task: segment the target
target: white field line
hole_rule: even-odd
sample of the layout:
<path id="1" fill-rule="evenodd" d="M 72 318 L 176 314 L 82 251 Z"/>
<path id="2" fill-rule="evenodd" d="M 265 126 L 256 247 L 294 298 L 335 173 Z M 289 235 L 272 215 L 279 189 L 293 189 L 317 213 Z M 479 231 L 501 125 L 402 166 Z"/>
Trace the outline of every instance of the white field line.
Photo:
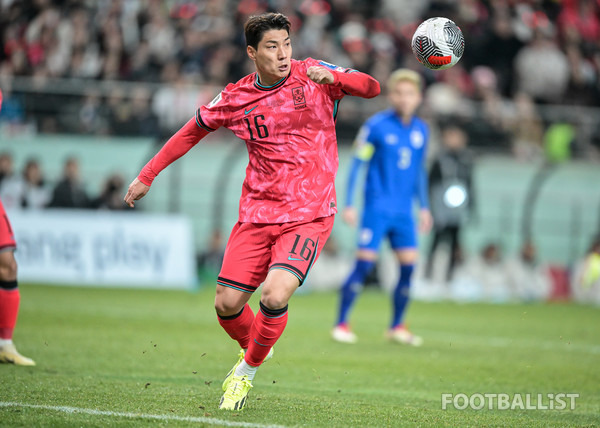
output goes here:
<path id="1" fill-rule="evenodd" d="M 428 334 L 427 330 L 423 330 L 425 337 L 429 336 L 433 337 L 437 340 L 445 340 L 459 344 L 478 345 L 502 348 L 506 347 L 533 348 L 550 351 L 569 351 L 593 354 L 600 354 L 600 345 L 595 345 L 583 343 L 572 343 L 566 338 L 559 338 L 555 341 L 541 340 L 528 340 L 504 337 L 469 335 L 462 333 L 435 331 L 430 329 Z"/>
<path id="2" fill-rule="evenodd" d="M 0 402 L 0 407 L 20 407 L 54 411 L 71 414 L 84 414 L 96 416 L 109 416 L 122 418 L 141 419 L 147 419 L 163 421 L 179 421 L 231 427 L 260 428 L 283 428 L 281 425 L 277 425 L 243 422 L 231 421 L 206 417 L 194 417 L 170 415 L 158 415 L 137 413 L 108 411 L 65 406 L 58 406 L 42 405 L 13 402 Z"/>

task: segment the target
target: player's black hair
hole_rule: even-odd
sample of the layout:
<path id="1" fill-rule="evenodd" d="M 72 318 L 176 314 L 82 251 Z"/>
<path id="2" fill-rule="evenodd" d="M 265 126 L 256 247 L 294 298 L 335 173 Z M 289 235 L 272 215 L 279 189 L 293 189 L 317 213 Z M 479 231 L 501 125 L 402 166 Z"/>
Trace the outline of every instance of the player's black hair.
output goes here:
<path id="1" fill-rule="evenodd" d="M 291 24 L 287 16 L 280 13 L 263 13 L 265 14 L 251 16 L 245 23 L 244 28 L 245 37 L 247 46 L 253 46 L 256 50 L 265 32 L 272 30 L 285 30 L 289 33 Z"/>

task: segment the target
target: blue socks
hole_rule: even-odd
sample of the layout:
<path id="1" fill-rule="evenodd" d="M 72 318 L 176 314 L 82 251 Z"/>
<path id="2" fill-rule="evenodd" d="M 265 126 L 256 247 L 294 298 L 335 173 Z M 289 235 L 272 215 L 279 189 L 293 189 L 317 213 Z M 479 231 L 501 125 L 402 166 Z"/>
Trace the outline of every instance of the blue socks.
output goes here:
<path id="1" fill-rule="evenodd" d="M 340 303 L 339 314 L 337 322 L 338 325 L 347 323 L 348 314 L 358 294 L 361 290 L 367 276 L 370 272 L 375 263 L 374 261 L 358 260 L 357 261 L 354 269 L 343 285 L 340 291 Z"/>
<path id="2" fill-rule="evenodd" d="M 403 316 L 409 300 L 409 295 L 411 278 L 414 268 L 414 264 L 408 265 L 400 265 L 400 275 L 398 283 L 394 291 L 393 298 L 393 316 L 391 325 L 391 329 L 402 324 Z"/>
<path id="3" fill-rule="evenodd" d="M 343 285 L 340 291 L 340 301 L 339 314 L 337 324 L 346 324 L 349 313 L 357 296 L 361 290 L 366 278 L 374 265 L 374 261 L 357 260 L 354 269 Z M 409 301 L 411 279 L 414 269 L 414 264 L 400 265 L 400 276 L 396 287 L 393 294 L 393 316 L 390 328 L 396 327 L 402 324 L 403 317 Z"/>

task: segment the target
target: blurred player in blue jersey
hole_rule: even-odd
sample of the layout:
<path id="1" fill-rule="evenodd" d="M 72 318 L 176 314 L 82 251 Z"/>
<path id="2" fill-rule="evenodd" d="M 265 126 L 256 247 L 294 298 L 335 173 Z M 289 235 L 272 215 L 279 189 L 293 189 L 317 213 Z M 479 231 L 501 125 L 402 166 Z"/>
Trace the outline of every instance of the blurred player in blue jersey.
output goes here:
<path id="1" fill-rule="evenodd" d="M 380 246 L 384 238 L 388 238 L 399 262 L 399 279 L 393 294 L 393 314 L 387 335 L 390 340 L 419 347 L 423 340 L 409 331 L 403 323 L 403 317 L 408 303 L 411 278 L 418 255 L 413 206 L 415 198 L 419 201 L 419 221 L 421 231 L 428 232 L 432 225 L 432 217 L 429 210 L 427 194 L 427 174 L 424 163 L 429 133 L 428 125 L 414 114 L 422 100 L 420 75 L 412 70 L 400 69 L 391 74 L 388 83 L 388 95 L 391 108 L 378 113 L 368 119 L 361 129 L 355 141 L 356 151 L 350 171 L 345 209 L 343 213 L 344 220 L 351 225 L 357 225 L 358 214 L 354 204 L 354 195 L 360 170 L 363 165 L 368 165 L 365 187 L 363 215 L 359 233 L 357 259 L 353 270 L 341 288 L 339 312 L 336 325 L 331 333 L 335 341 L 355 344 L 357 337 L 348 327 L 348 317 L 353 304 L 362 288 L 366 278 L 375 264 Z"/>

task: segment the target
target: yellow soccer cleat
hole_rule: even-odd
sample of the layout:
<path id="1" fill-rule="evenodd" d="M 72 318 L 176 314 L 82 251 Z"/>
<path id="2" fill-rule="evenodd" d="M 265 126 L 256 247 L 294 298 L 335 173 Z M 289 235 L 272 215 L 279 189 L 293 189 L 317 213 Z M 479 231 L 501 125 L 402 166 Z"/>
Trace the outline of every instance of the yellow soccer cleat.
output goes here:
<path id="1" fill-rule="evenodd" d="M 245 355 L 245 352 L 242 348 L 239 352 L 238 356 L 238 360 L 232 368 L 228 373 L 225 378 L 222 385 L 222 390 L 225 392 L 234 374 L 236 369 L 240 364 L 243 360 Z"/>
<path id="2" fill-rule="evenodd" d="M 241 349 L 238 355 L 238 360 L 236 363 L 228 373 L 225 378 L 222 385 L 222 389 L 224 392 L 226 391 L 230 381 L 234 374 L 236 369 L 240 364 L 243 360 L 245 355 L 245 350 Z M 265 362 L 272 358 L 274 352 L 272 347 L 268 353 L 263 362 Z"/>
<path id="3" fill-rule="evenodd" d="M 228 385 L 227 389 L 220 400 L 219 409 L 226 410 L 242 410 L 245 406 L 250 389 L 253 387 L 247 375 L 243 376 L 232 376 Z"/>
<path id="4" fill-rule="evenodd" d="M 8 344 L 0 345 L 0 363 L 8 363 L 17 365 L 28 366 L 35 366 L 35 362 L 31 359 L 21 355 L 16 349 L 13 343 Z"/>

